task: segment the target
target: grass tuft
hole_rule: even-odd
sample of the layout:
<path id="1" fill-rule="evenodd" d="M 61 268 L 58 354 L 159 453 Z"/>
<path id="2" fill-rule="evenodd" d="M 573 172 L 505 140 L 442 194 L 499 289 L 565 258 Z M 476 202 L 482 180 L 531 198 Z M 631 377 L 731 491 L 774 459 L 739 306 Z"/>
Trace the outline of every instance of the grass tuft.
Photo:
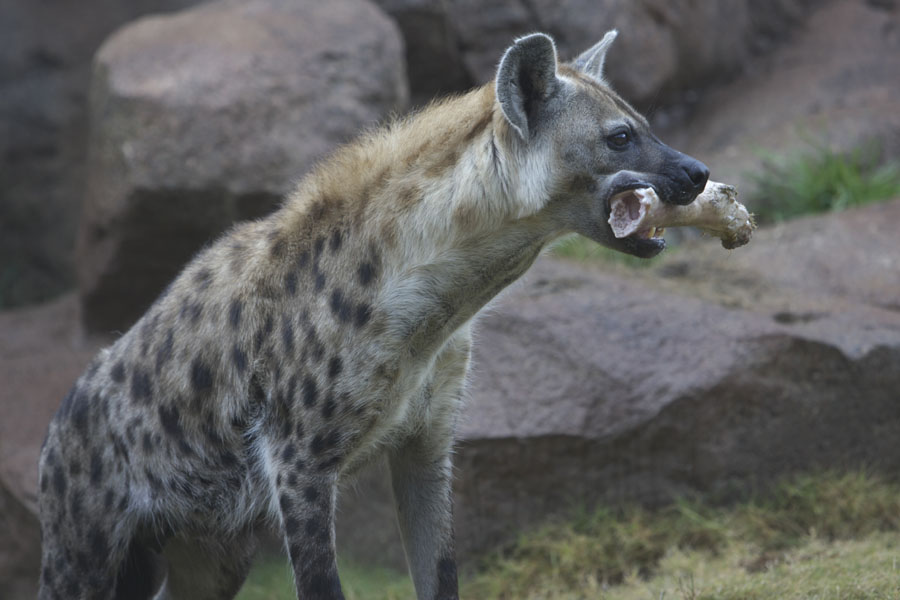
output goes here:
<path id="1" fill-rule="evenodd" d="M 601 507 L 523 533 L 516 542 L 486 558 L 478 570 L 462 581 L 461 598 L 484 600 L 656 600 L 746 600 L 818 598 L 824 600 L 900 598 L 900 484 L 867 473 L 828 473 L 793 477 L 764 494 L 733 506 L 721 506 L 699 499 L 685 499 L 657 511 L 631 507 L 616 509 Z M 408 575 L 383 569 L 372 569 L 341 561 L 340 570 L 347 600 L 412 600 L 414 596 Z M 291 575 L 283 558 L 258 565 L 240 594 L 239 600 L 276 600 L 293 598 Z"/>
<path id="2" fill-rule="evenodd" d="M 900 196 L 900 164 L 893 162 L 879 164 L 879 152 L 871 147 L 856 149 L 847 154 L 839 153 L 824 147 L 814 146 L 810 152 L 794 158 L 778 158 L 774 156 L 766 156 L 762 171 L 751 176 L 756 188 L 748 201 L 761 222 L 777 222 L 804 215 L 840 210 L 869 203 L 891 199 Z"/>

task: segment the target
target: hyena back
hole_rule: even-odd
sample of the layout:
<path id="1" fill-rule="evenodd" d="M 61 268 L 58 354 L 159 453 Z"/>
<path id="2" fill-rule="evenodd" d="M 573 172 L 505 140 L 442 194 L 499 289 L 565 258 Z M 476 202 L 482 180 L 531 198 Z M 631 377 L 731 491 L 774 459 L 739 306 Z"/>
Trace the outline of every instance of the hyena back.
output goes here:
<path id="1" fill-rule="evenodd" d="M 337 480 L 382 451 L 388 455 L 400 529 L 418 598 L 425 600 L 458 598 L 451 506 L 451 447 L 469 359 L 471 320 L 486 303 L 525 272 L 548 242 L 575 231 L 623 252 L 648 258 L 663 250 L 664 240 L 639 236 L 616 240 L 608 227 L 609 198 L 632 188 L 651 186 L 667 201 L 687 204 L 703 189 L 708 173 L 702 164 L 665 146 L 650 133 L 647 122 L 603 82 L 602 68 L 614 31 L 570 64 L 558 64 L 553 40 L 539 33 L 520 39 L 503 55 L 494 84 L 440 103 L 342 149 L 308 176 L 277 212 L 259 221 L 238 225 L 195 258 L 132 329 L 99 354 L 66 397 L 51 424 L 40 459 L 40 505 L 43 545 L 40 598 L 233 598 L 253 559 L 254 528 L 272 525 L 282 531 L 300 599 L 342 599 L 335 561 L 333 521 Z"/>

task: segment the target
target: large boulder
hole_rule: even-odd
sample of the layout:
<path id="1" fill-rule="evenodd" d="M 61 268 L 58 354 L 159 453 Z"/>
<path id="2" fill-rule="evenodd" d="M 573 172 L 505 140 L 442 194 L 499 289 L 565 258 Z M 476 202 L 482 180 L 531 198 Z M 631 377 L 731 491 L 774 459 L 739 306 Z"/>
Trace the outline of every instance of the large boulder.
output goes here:
<path id="1" fill-rule="evenodd" d="M 500 56 L 514 38 L 538 30 L 554 35 L 563 58 L 572 58 L 598 41 L 607 30 L 618 27 L 622 34 L 610 56 L 608 71 L 612 83 L 626 98 L 643 106 L 666 104 L 695 98 L 697 90 L 722 81 L 742 71 L 754 56 L 768 49 L 808 17 L 814 4 L 811 0 L 731 0 L 720 2 L 637 0 L 503 0 L 487 3 L 476 0 L 375 0 L 397 19 L 410 47 L 422 47 L 425 52 L 409 52 L 409 71 L 421 75 L 423 83 L 440 74 L 450 75 L 443 84 L 464 86 L 468 81 L 483 83 L 492 79 Z M 423 25 L 434 34 L 423 40 Z M 425 89 L 440 89 L 436 84 Z"/>
<path id="2" fill-rule="evenodd" d="M 85 0 L 78 2 L 0 2 L 0 306 L 20 305 L 45 299 L 74 283 L 72 253 L 83 189 L 87 122 L 87 92 L 92 56 L 107 35 L 126 22 L 148 12 L 181 9 L 199 0 Z"/>
<path id="3" fill-rule="evenodd" d="M 196 250 L 234 221 L 256 217 L 270 211 L 301 175 L 333 148 L 407 103 L 402 41 L 392 21 L 367 0 L 338 0 L 326 3 L 283 0 L 230 0 L 207 4 L 177 14 L 144 18 L 120 30 L 105 43 L 96 56 L 91 93 L 91 132 L 87 190 L 80 234 L 78 272 L 84 323 L 92 332 L 128 328 Z"/>
<path id="4" fill-rule="evenodd" d="M 800 220 L 759 232 L 749 246 L 729 253 L 709 239 L 676 251 L 656 268 L 627 273 L 617 268 L 543 260 L 479 322 L 469 400 L 455 457 L 457 542 L 463 559 L 508 540 L 521 530 L 576 506 L 589 506 L 597 502 L 660 504 L 680 494 L 703 492 L 725 499 L 762 487 L 789 473 L 822 468 L 870 468 L 894 475 L 900 467 L 896 441 L 900 435 L 900 313 L 897 302 L 900 278 L 900 243 L 895 224 L 900 221 L 900 200 L 844 213 Z M 384 480 L 372 473 L 345 496 L 338 533 L 349 552 L 361 552 L 365 558 L 400 561 L 401 555 L 383 550 L 400 546 L 389 515 L 390 495 Z"/>

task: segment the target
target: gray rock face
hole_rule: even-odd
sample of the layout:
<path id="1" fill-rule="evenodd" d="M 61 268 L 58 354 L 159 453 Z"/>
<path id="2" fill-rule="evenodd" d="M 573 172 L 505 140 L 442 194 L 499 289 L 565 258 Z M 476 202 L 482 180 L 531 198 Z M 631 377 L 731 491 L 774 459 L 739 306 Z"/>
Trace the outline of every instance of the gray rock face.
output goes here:
<path id="1" fill-rule="evenodd" d="M 0 2 L 0 306 L 20 305 L 44 299 L 72 284 L 72 254 L 83 187 L 87 122 L 87 92 L 91 58 L 105 37 L 118 26 L 147 12 L 180 9 L 198 0 L 86 0 L 79 2 L 34 2 L 9 0 Z"/>
<path id="2" fill-rule="evenodd" d="M 759 232 L 747 247 L 728 253 L 715 240 L 678 251 L 656 269 L 630 274 L 549 259 L 535 266 L 524 284 L 510 292 L 478 326 L 472 384 L 455 460 L 457 543 L 463 558 L 514 537 L 515 533 L 574 505 L 590 505 L 598 501 L 657 504 L 683 493 L 703 491 L 725 498 L 766 484 L 788 473 L 817 468 L 868 467 L 894 474 L 900 466 L 900 394 L 900 316 L 895 299 L 900 298 L 900 245 L 894 228 L 900 217 L 900 201 L 840 214 L 802 220 Z M 364 483 L 362 504 L 347 494 L 344 520 L 356 529 L 341 529 L 347 548 L 386 547 L 388 533 L 355 535 L 380 486 L 386 504 L 389 497 L 383 484 Z"/>
<path id="3" fill-rule="evenodd" d="M 398 21 L 410 47 L 421 45 L 423 15 L 428 15 L 434 41 L 446 39 L 445 31 L 451 31 L 451 47 L 442 41 L 442 52 L 409 53 L 410 73 L 449 74 L 456 85 L 464 86 L 466 81 L 485 82 L 492 79 L 499 57 L 514 38 L 535 31 L 548 32 L 556 38 L 562 57 L 569 59 L 591 46 L 609 29 L 618 28 L 622 35 L 611 52 L 608 70 L 612 84 L 628 99 L 639 104 L 666 104 L 694 90 L 728 78 L 743 69 L 752 56 L 766 49 L 809 15 L 812 0 L 735 0 L 701 3 L 685 0 L 664 2 L 656 0 L 505 0 L 487 3 L 476 0 L 376 0 Z"/>
<path id="4" fill-rule="evenodd" d="M 827 3 L 811 15 L 788 43 L 758 60 L 744 76 L 702 96 L 691 119 L 671 123 L 663 138 L 674 146 L 706 162 L 715 178 L 750 189 L 747 173 L 758 173 L 762 165 L 761 148 L 777 157 L 809 154 L 823 148 L 847 153 L 861 146 L 881 152 L 883 159 L 900 160 L 900 36 L 900 5 L 895 2 L 856 2 L 852 0 L 840 0 Z"/>
<path id="5" fill-rule="evenodd" d="M 88 184 L 80 236 L 78 264 L 84 322 L 89 330 L 124 329 L 137 317 L 196 250 L 235 220 L 252 218 L 268 212 L 315 161 L 368 125 L 405 106 L 407 99 L 402 42 L 392 21 L 365 0 L 342 0 L 326 3 L 301 3 L 279 0 L 213 2 L 175 15 L 144 18 L 124 28 L 107 41 L 96 56 L 91 94 L 92 122 Z"/>

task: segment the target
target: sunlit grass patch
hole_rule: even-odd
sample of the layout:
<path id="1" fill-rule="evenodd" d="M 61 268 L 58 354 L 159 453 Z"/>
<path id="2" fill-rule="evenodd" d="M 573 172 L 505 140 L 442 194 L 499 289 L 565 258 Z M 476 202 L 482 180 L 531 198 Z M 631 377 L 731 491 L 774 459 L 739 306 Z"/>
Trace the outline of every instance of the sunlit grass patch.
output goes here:
<path id="1" fill-rule="evenodd" d="M 736 505 L 723 506 L 703 499 L 685 499 L 658 510 L 601 507 L 552 522 L 522 533 L 517 541 L 485 558 L 474 572 L 463 576 L 460 598 L 472 600 L 716 600 L 811 599 L 824 600 L 900 599 L 900 484 L 864 473 L 828 473 L 794 477 L 766 492 Z M 347 600 L 413 600 L 413 589 L 408 574 L 341 561 L 339 567 Z M 242 600 L 277 600 L 294 598 L 292 578 L 285 558 L 260 561 L 238 598 Z"/>

